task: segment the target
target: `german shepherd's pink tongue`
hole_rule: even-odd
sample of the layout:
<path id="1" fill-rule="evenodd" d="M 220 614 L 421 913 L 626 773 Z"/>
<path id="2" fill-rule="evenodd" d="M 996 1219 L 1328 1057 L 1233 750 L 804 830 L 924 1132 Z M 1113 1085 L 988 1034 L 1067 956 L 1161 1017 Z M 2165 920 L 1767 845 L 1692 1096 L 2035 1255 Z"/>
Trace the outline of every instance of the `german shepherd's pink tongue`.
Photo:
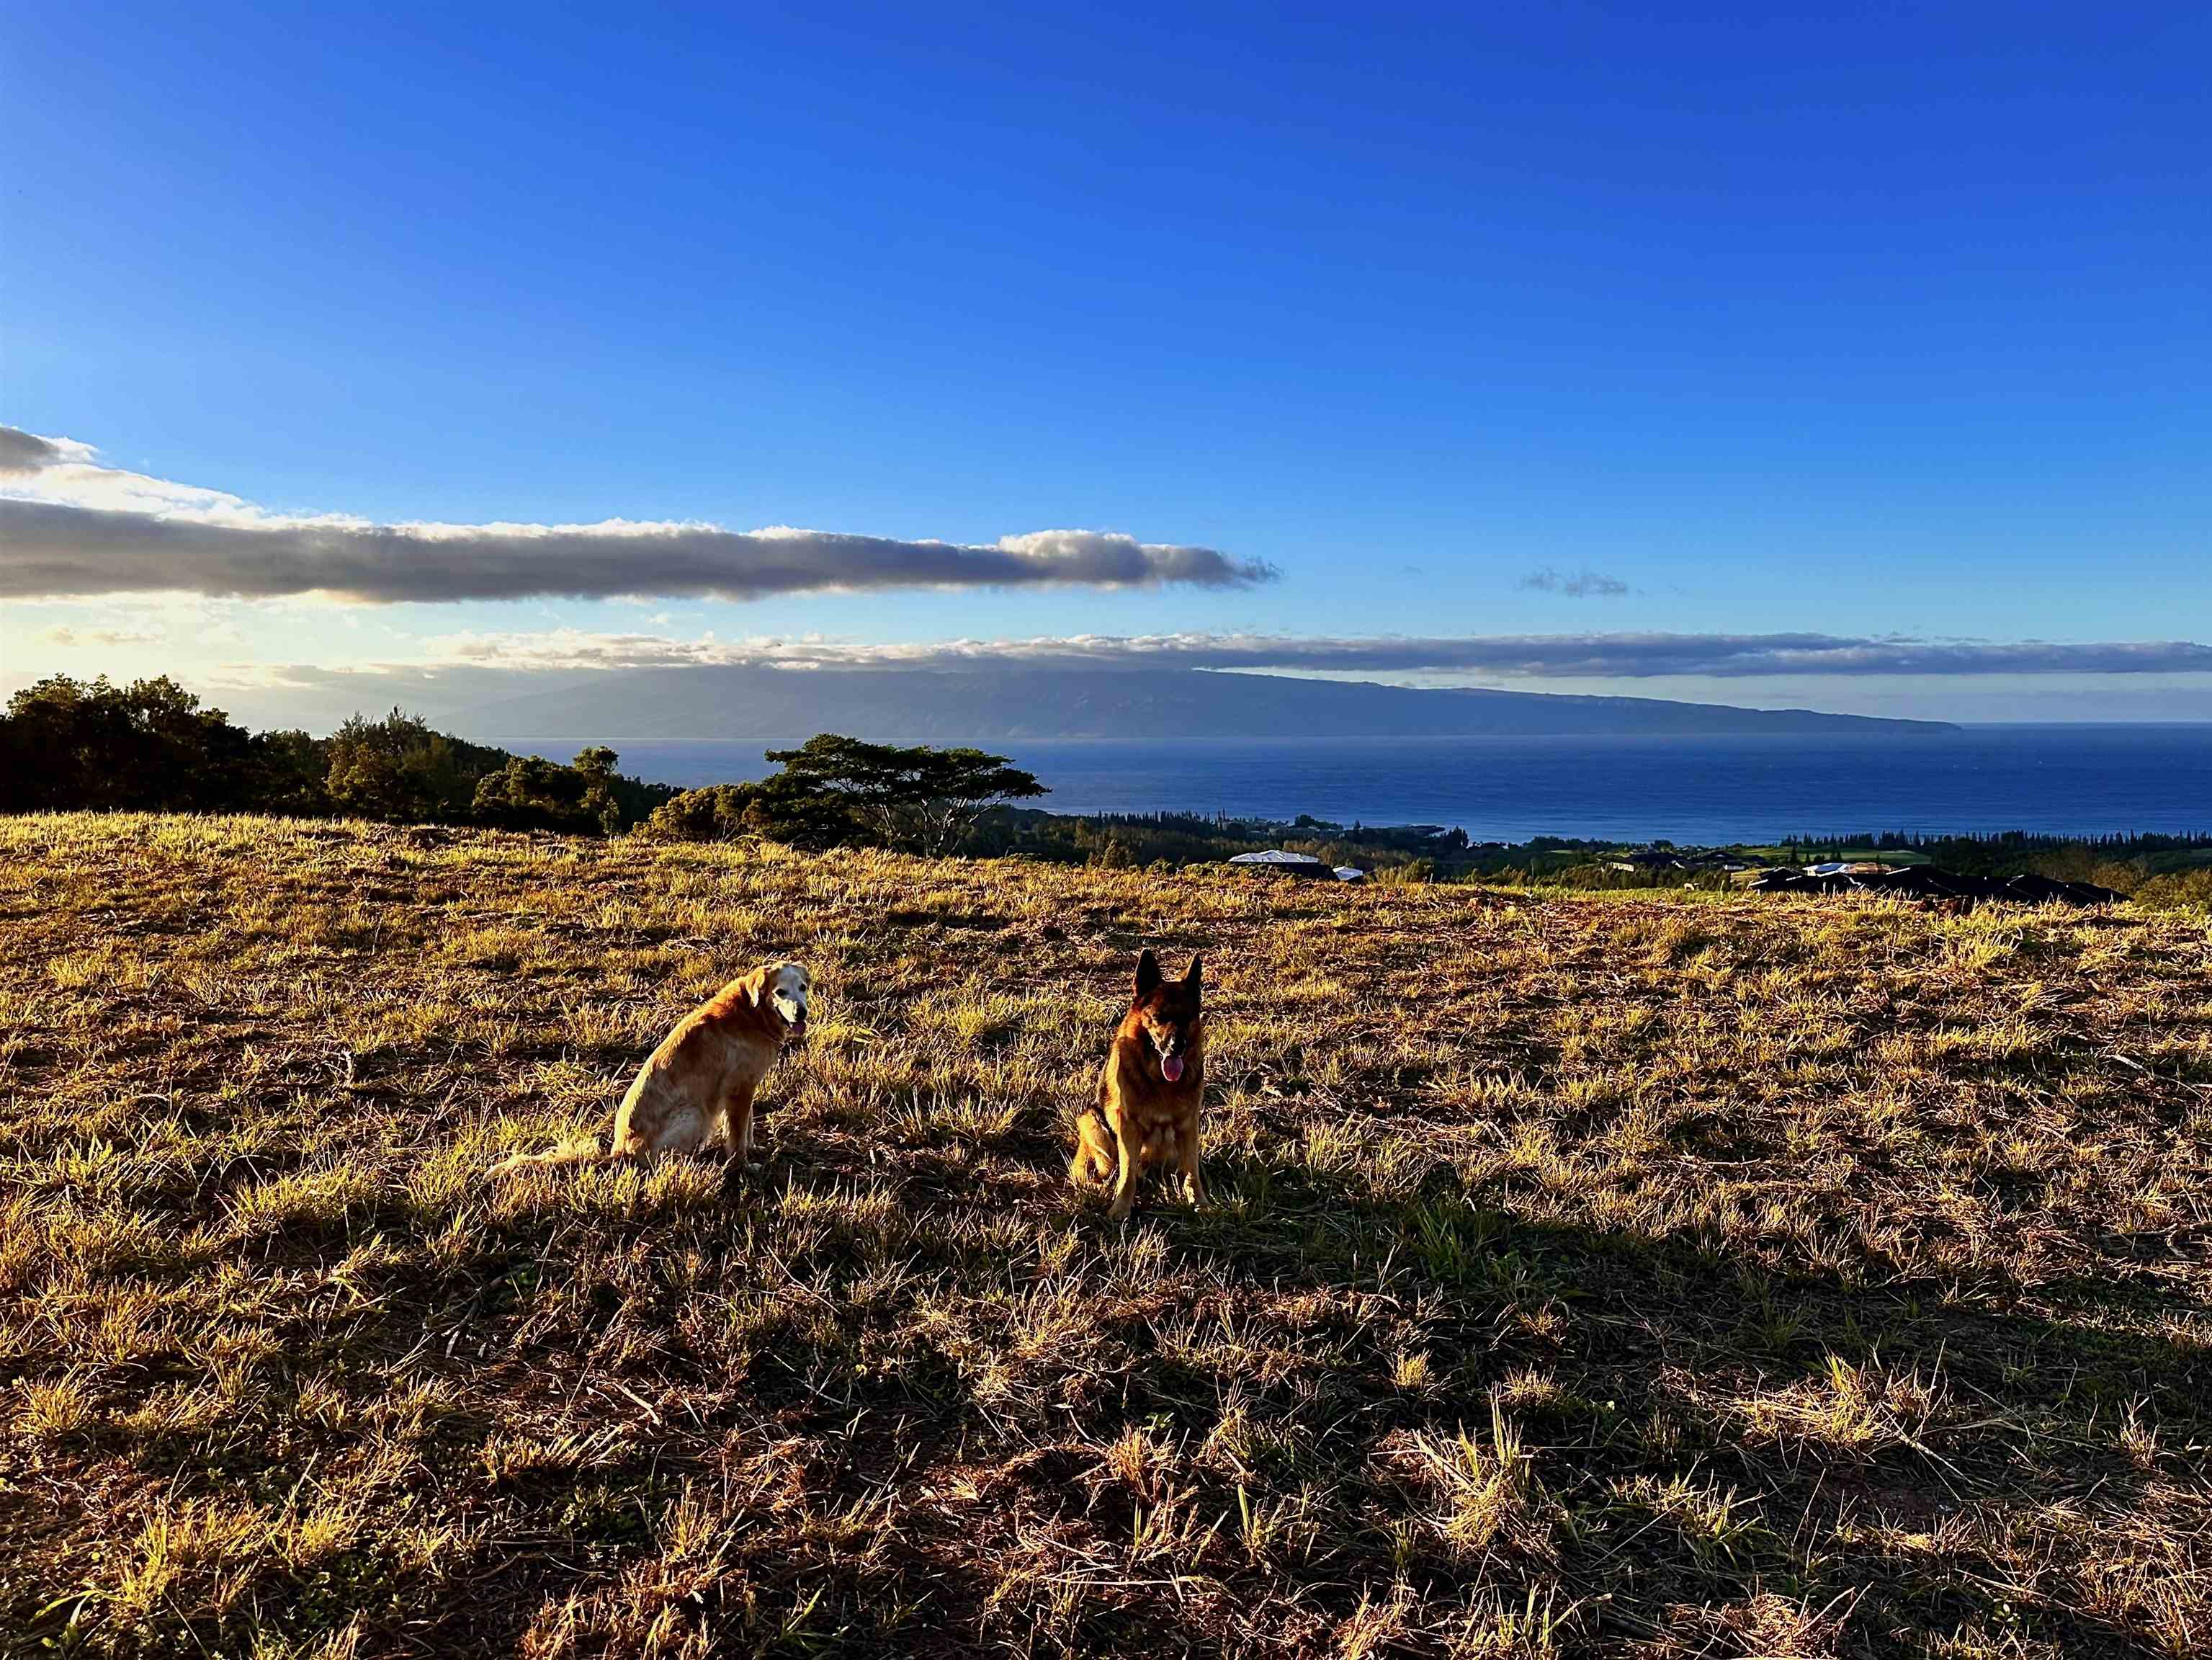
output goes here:
<path id="1" fill-rule="evenodd" d="M 1164 1077 L 1170 1083 L 1179 1081 L 1183 1071 L 1183 1060 L 1180 1055 L 1168 1055 L 1161 1058 L 1161 1067 Z"/>

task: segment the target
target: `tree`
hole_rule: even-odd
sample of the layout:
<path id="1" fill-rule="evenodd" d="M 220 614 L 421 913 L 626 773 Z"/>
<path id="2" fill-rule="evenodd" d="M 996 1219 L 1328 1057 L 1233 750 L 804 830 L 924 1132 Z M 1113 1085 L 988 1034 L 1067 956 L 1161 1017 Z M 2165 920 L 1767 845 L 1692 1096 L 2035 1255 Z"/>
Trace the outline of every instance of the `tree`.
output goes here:
<path id="1" fill-rule="evenodd" d="M 581 751 L 572 764 L 563 766 L 537 757 L 508 757 L 503 767 L 477 780 L 471 815 L 479 822 L 509 828 L 611 835 L 647 818 L 678 793 L 670 787 L 647 784 L 617 775 L 618 756 L 611 748 L 593 747 Z"/>
<path id="2" fill-rule="evenodd" d="M 874 835 L 861 810 L 841 794 L 820 787 L 816 781 L 786 771 L 747 786 L 741 822 L 745 833 L 800 847 L 812 848 L 867 843 Z"/>
<path id="3" fill-rule="evenodd" d="M 158 811 L 238 811 L 253 806 L 258 769 L 251 735 L 167 676 L 118 686 L 102 677 L 89 683 L 55 675 L 15 694 L 0 723 L 0 807 L 17 810 L 94 808 Z"/>
<path id="4" fill-rule="evenodd" d="M 255 811 L 289 816 L 321 816 L 331 811 L 326 784 L 329 763 L 324 744 L 303 730 L 289 729 L 256 734 L 252 740 L 256 774 L 252 805 Z"/>
<path id="5" fill-rule="evenodd" d="M 356 714 L 330 739 L 326 787 L 331 802 L 340 812 L 393 822 L 465 822 L 471 815 L 478 781 L 512 758 L 503 751 L 475 745 L 434 731 L 423 719 L 395 709 L 374 722 Z"/>
<path id="6" fill-rule="evenodd" d="M 760 805 L 769 813 L 811 804 L 817 822 L 843 816 L 883 843 L 939 856 L 956 847 L 981 813 L 997 804 L 1042 796 L 1048 791 L 1032 774 L 1010 765 L 1008 758 L 976 749 L 887 745 L 824 733 L 794 750 L 767 751 L 766 758 L 784 769 L 761 785 Z"/>

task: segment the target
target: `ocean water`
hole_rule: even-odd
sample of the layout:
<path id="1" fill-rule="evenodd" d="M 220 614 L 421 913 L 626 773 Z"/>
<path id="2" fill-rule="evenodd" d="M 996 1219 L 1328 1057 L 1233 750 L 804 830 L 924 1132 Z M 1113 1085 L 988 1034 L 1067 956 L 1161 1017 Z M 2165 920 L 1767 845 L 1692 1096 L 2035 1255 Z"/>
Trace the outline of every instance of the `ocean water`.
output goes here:
<path id="1" fill-rule="evenodd" d="M 1474 840 L 1522 841 L 1537 834 L 1712 843 L 1893 830 L 1928 833 L 2018 830 L 2066 834 L 2212 831 L 2212 725 L 1983 726 L 1926 735 L 1194 740 L 1178 743 L 1017 743 L 1000 746 L 1053 789 L 1037 806 L 1063 812 L 1176 811 L 1287 820 L 1300 813 L 1347 823 L 1462 826 Z M 759 743 L 613 741 L 625 772 L 685 787 L 758 777 L 769 770 Z M 540 740 L 523 746 L 564 760 L 584 745 L 580 740 Z"/>

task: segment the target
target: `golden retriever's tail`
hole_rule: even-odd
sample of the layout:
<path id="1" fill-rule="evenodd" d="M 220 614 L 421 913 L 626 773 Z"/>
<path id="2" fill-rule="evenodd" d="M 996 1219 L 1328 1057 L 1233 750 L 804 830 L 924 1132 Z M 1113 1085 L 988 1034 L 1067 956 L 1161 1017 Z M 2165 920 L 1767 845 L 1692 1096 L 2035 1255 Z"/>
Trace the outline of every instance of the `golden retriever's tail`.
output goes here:
<path id="1" fill-rule="evenodd" d="M 1067 1168 L 1069 1179 L 1077 1183 L 1103 1182 L 1114 1173 L 1116 1160 L 1112 1131 L 1102 1115 L 1094 1109 L 1086 1109 L 1079 1116 L 1076 1125 L 1078 1145 Z"/>
<path id="2" fill-rule="evenodd" d="M 596 1137 L 586 1137 L 565 1142 L 550 1150 L 537 1153 L 513 1155 L 492 1165 L 487 1174 L 495 1177 L 508 1175 L 526 1167 L 564 1165 L 595 1162 L 605 1157 Z"/>

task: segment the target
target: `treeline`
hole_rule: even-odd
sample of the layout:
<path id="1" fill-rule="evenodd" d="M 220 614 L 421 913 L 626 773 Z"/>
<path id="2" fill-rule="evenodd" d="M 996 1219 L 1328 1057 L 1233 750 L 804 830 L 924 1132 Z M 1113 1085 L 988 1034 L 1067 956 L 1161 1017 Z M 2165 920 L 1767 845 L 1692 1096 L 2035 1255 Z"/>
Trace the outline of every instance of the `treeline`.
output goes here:
<path id="1" fill-rule="evenodd" d="M 2071 836 L 2015 830 L 2001 832 L 1927 835 L 1893 830 L 1843 841 L 1835 838 L 1790 837 L 1783 844 L 1803 862 L 1815 862 L 1834 848 L 1870 848 L 1876 853 L 1913 852 L 1949 869 L 1996 877 L 2025 873 L 2035 860 L 2051 858 L 2185 866 L 2212 852 L 2212 834 L 2122 833 Z"/>
<path id="2" fill-rule="evenodd" d="M 641 832 L 660 839 L 702 842 L 761 837 L 801 847 L 864 846 L 988 859 L 1010 857 L 1112 868 L 1174 868 L 1221 862 L 1238 853 L 1279 847 L 1406 880 L 1452 880 L 1471 869 L 1465 833 L 1433 827 L 1347 828 L 1305 817 L 1288 826 L 1207 816 L 1169 813 L 1063 815 L 1012 805 L 1048 792 L 1032 775 L 981 751 L 881 746 L 825 733 L 795 751 L 769 751 L 783 770 L 756 782 L 722 784 L 684 792 L 655 812 Z"/>
<path id="3" fill-rule="evenodd" d="M 1302 815 L 1290 824 L 1176 813 L 1066 815 L 1006 807 L 980 817 L 965 850 L 984 857 L 1012 855 L 1113 868 L 1174 868 L 1224 861 L 1240 853 L 1276 849 L 1310 854 L 1333 866 L 1358 867 L 1388 880 L 1417 883 L 1478 879 L 1511 860 L 1531 857 L 1531 846 L 1471 843 L 1463 830 L 1431 825 L 1349 826 Z M 1540 850 L 1534 855 L 1554 870 L 1573 862 L 1573 857 L 1550 859 Z"/>
<path id="4" fill-rule="evenodd" d="M 2198 906 L 2212 901 L 2212 834 L 2117 834 L 2067 836 L 2019 831 L 1980 834 L 1923 835 L 1891 831 L 1841 842 L 1832 838 L 1794 838 L 1784 844 L 1793 862 L 1817 862 L 1835 848 L 1870 848 L 1877 854 L 1915 854 L 1936 866 L 1969 875 L 2001 879 L 2019 875 L 2038 875 L 2057 880 L 2090 883 L 2130 895 L 2145 904 Z"/>
<path id="5" fill-rule="evenodd" d="M 1334 865 L 1397 873 L 1416 880 L 1448 879 L 1467 869 L 1468 841 L 1463 831 L 1432 826 L 1346 827 L 1304 815 L 1289 826 L 1207 815 L 1165 812 L 1068 815 L 1001 806 L 979 816 L 962 850 L 980 857 L 1022 856 L 1054 863 L 1085 864 L 1109 868 L 1170 868 L 1220 862 L 1239 853 L 1274 848 L 1311 854 Z"/>
<path id="6" fill-rule="evenodd" d="M 587 748 L 567 765 L 471 743 L 396 709 L 378 720 L 356 715 L 327 739 L 294 730 L 251 733 L 166 676 L 122 684 L 56 676 L 15 694 L 0 721 L 0 811 L 126 810 L 359 817 L 398 823 L 456 824 L 609 836 L 640 824 L 678 791 L 619 775 L 613 750 Z"/>
<path id="7" fill-rule="evenodd" d="M 1240 853 L 1273 848 L 1310 854 L 1334 866 L 1355 866 L 1389 879 L 1422 882 L 1466 879 L 1520 860 L 1519 879 L 1532 859 L 1550 876 L 1587 858 L 1598 845 L 1548 838 L 1516 848 L 1470 843 L 1463 830 L 1437 826 L 1346 826 L 1303 815 L 1291 825 L 1174 812 L 1065 815 L 1012 805 L 1046 792 L 1031 775 L 980 751 L 896 748 L 824 734 L 797 751 L 769 752 L 784 770 L 757 782 L 720 785 L 686 792 L 654 813 L 643 833 L 671 840 L 714 841 L 757 836 L 799 846 L 865 845 L 982 858 L 1016 857 L 1109 868 L 1170 868 L 1219 863 Z"/>
<path id="8" fill-rule="evenodd" d="M 1975 836 L 1872 836 L 1847 840 L 1806 838 L 1775 844 L 1680 849 L 1664 841 L 1632 844 L 1610 839 L 1540 836 L 1516 843 L 1472 842 L 1462 831 L 1433 826 L 1344 826 L 1305 817 L 1285 824 L 1177 814 L 1064 816 L 1008 809 L 981 818 L 966 851 L 1123 867 L 1176 866 L 1224 860 L 1238 853 L 1273 848 L 1312 854 L 1333 865 L 1358 866 L 1393 882 L 1465 882 L 1597 889 L 1729 888 L 1742 868 L 1805 864 L 1832 859 L 1897 856 L 1991 879 L 2032 874 L 2109 887 L 2154 905 L 2212 904 L 2212 836 L 2150 835 L 2074 838 L 2021 833 Z"/>

